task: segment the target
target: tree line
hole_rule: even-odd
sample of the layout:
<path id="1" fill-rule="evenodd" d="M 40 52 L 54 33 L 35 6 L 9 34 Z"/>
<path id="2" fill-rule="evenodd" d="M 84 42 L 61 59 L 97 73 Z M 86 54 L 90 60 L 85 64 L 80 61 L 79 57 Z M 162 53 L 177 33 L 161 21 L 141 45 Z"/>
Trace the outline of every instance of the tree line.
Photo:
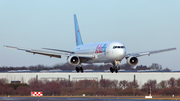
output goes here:
<path id="1" fill-rule="evenodd" d="M 53 66 L 47 66 L 41 65 L 31 66 L 25 67 L 27 66 L 17 67 L 10 67 L 4 66 L 0 67 L 0 71 L 4 71 L 19 70 L 29 70 L 34 71 L 47 70 L 51 70 L 58 69 L 66 71 L 67 70 L 73 70 L 76 68 L 68 63 L 64 63 L 66 64 L 60 64 Z M 154 63 L 150 66 L 145 66 L 141 65 L 134 67 L 127 64 L 121 65 L 120 64 L 120 69 L 127 70 L 151 70 L 166 71 L 170 71 L 170 69 L 168 68 L 164 68 L 163 70 L 162 66 L 156 63 Z M 113 66 L 110 64 L 107 64 L 103 65 L 83 65 L 84 70 L 85 69 L 100 70 L 109 70 L 110 66 L 111 67 Z"/>
<path id="2" fill-rule="evenodd" d="M 47 80 L 48 79 L 40 80 L 39 80 L 35 78 L 31 78 L 28 82 L 28 84 L 24 83 L 12 84 L 14 83 L 8 83 L 8 80 L 5 78 L 1 78 L 0 81 L 0 95 L 4 96 L 5 95 L 13 95 L 30 96 L 30 92 L 33 91 L 42 91 L 44 96 L 82 96 L 82 94 L 86 94 L 88 96 L 131 96 L 134 94 L 137 96 L 141 96 L 148 95 L 149 91 L 149 87 L 151 87 L 151 89 L 152 95 L 156 95 L 167 96 L 176 95 L 174 96 L 180 95 L 180 78 L 176 79 L 172 77 L 168 80 L 164 80 L 159 83 L 158 84 L 156 80 L 149 80 L 140 87 L 138 83 L 138 81 L 130 81 L 124 80 L 120 81 L 114 80 L 102 79 L 98 81 L 94 80 L 88 80 L 70 81 L 66 79 Z M 135 93 L 133 93 L 134 91 L 135 89 Z"/>

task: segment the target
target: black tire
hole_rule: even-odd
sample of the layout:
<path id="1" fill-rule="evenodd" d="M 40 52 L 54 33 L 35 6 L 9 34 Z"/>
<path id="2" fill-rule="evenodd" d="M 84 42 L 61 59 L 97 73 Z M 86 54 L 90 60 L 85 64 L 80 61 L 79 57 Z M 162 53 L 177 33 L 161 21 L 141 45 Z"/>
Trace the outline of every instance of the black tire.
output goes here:
<path id="1" fill-rule="evenodd" d="M 115 72 L 114 71 L 114 70 L 111 66 L 110 69 L 111 73 Z"/>
<path id="2" fill-rule="evenodd" d="M 79 68 L 77 66 L 76 69 L 77 73 L 79 73 Z"/>
<path id="3" fill-rule="evenodd" d="M 115 69 L 115 72 L 118 73 L 118 69 Z"/>
<path id="4" fill-rule="evenodd" d="M 83 74 L 83 69 L 84 68 L 80 67 L 80 70 Z"/>

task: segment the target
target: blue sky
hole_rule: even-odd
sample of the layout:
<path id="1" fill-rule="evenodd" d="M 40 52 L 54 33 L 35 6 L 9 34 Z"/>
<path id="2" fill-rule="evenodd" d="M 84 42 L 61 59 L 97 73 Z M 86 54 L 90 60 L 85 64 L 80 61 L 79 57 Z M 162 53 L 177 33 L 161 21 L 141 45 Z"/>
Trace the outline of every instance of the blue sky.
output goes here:
<path id="1" fill-rule="evenodd" d="M 106 41 L 119 41 L 126 45 L 127 53 L 139 52 L 144 51 L 161 49 L 173 47 L 177 47 L 177 49 L 180 49 L 180 39 L 179 41 L 180 35 L 180 1 L 176 0 L 129 0 L 85 0 L 15 0 L 17 1 L 9 0 L 0 0 L 0 66 L 28 66 L 41 64 L 51 66 L 62 63 L 66 62 L 66 56 L 61 59 L 55 58 L 50 58 L 46 56 L 36 55 L 20 51 L 4 48 L 3 45 L 7 45 L 27 48 L 36 49 L 40 49 L 44 47 L 61 49 L 68 50 L 73 50 L 75 46 L 75 34 L 73 14 L 76 14 L 78 21 L 82 38 L 84 43 L 88 43 Z M 149 56 L 139 57 L 139 65 L 145 65 L 149 66 L 153 63 L 158 63 L 163 66 L 163 69 L 167 67 L 173 70 L 179 70 L 180 50 L 175 50 L 177 51 L 172 51 L 153 55 Z M 124 59 L 123 63 L 127 62 Z"/>

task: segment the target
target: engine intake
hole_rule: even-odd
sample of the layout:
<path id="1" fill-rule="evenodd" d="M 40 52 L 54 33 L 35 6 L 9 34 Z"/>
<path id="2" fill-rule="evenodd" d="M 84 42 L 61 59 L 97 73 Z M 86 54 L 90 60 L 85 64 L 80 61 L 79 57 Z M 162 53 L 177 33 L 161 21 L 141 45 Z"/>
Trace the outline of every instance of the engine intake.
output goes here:
<path id="1" fill-rule="evenodd" d="M 134 66 L 138 64 L 138 58 L 136 57 L 131 57 L 127 58 L 127 63 L 132 66 Z"/>
<path id="2" fill-rule="evenodd" d="M 68 59 L 68 63 L 70 63 L 72 65 L 77 65 L 81 62 L 80 61 L 79 57 L 75 56 L 70 56 Z"/>

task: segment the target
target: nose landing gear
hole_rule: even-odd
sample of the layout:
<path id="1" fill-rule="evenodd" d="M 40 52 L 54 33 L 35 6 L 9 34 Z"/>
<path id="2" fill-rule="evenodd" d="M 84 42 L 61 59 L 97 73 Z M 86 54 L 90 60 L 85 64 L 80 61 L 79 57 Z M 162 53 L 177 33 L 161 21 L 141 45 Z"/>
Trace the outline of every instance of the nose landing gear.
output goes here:
<path id="1" fill-rule="evenodd" d="M 110 69 L 111 73 L 115 72 L 118 73 L 118 71 L 120 68 L 118 66 L 120 62 L 121 61 L 115 61 L 111 64 L 113 64 L 113 67 L 110 67 Z"/>
<path id="2" fill-rule="evenodd" d="M 116 72 L 117 73 L 119 69 L 119 67 L 117 66 L 113 68 L 111 66 L 110 69 L 111 73 Z"/>

